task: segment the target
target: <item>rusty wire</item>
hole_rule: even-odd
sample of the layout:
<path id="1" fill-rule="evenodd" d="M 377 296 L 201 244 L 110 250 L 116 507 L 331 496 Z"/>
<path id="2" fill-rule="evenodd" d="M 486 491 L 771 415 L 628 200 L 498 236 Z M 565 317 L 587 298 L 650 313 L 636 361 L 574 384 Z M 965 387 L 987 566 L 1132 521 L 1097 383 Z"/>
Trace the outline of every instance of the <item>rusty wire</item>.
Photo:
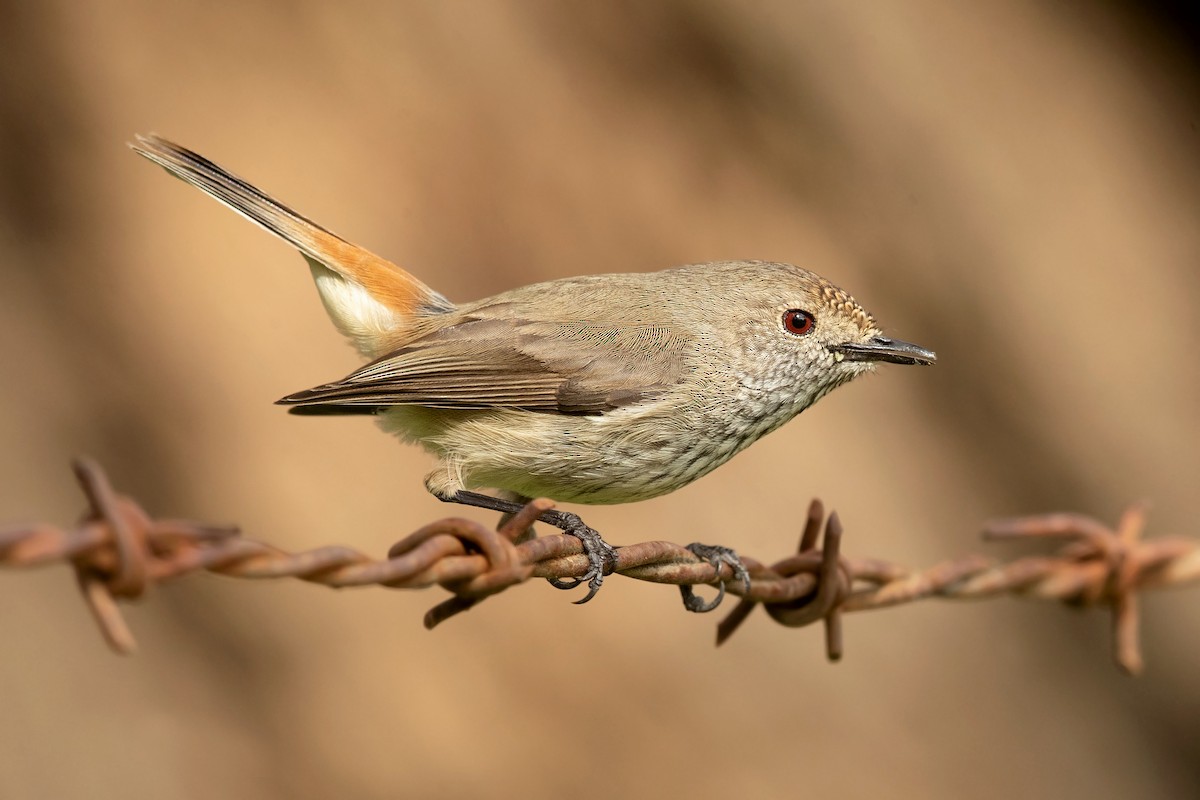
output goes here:
<path id="1" fill-rule="evenodd" d="M 821 502 L 813 500 L 797 553 L 768 566 L 744 557 L 751 579 L 748 594 L 726 566 L 715 567 L 681 546 L 660 540 L 620 547 L 615 572 L 634 579 L 677 585 L 686 598 L 697 584 L 717 585 L 743 598 L 717 629 L 717 644 L 724 642 L 760 603 L 774 620 L 791 628 L 824 621 L 827 657 L 836 661 L 842 654 L 841 615 L 845 612 L 883 608 L 930 597 L 966 599 L 1008 594 L 1054 600 L 1073 605 L 1109 607 L 1113 614 L 1114 658 L 1123 671 L 1136 675 L 1143 667 L 1138 640 L 1138 592 L 1200 580 L 1200 541 L 1180 538 L 1140 539 L 1146 516 L 1140 505 L 1127 510 L 1114 531 L 1085 515 L 1059 514 L 995 521 L 984 528 L 988 539 L 1051 538 L 1065 540 L 1054 555 L 1019 558 L 1004 564 L 973 554 L 917 571 L 880 560 L 841 557 L 842 526 L 835 511 L 826 518 Z M 571 578 L 585 574 L 588 565 L 577 538 L 554 534 L 519 542 L 519 534 L 552 503 L 535 499 L 498 531 L 462 518 L 448 518 L 426 525 L 392 547 L 383 561 L 342 545 L 292 553 L 241 536 L 237 528 L 177 520 L 153 520 L 130 498 L 115 493 L 99 465 L 81 458 L 72 464 L 90 507 L 78 525 L 67 530 L 40 523 L 0 530 L 0 564 L 18 568 L 68 561 L 74 568 L 81 594 L 108 644 L 119 653 L 132 653 L 137 646 L 117 603 L 141 597 L 151 585 L 202 570 L 240 578 L 294 578 L 338 588 L 373 585 L 395 588 L 423 588 L 438 584 L 455 595 L 426 612 L 425 625 L 429 629 L 498 592 L 532 578 Z"/>

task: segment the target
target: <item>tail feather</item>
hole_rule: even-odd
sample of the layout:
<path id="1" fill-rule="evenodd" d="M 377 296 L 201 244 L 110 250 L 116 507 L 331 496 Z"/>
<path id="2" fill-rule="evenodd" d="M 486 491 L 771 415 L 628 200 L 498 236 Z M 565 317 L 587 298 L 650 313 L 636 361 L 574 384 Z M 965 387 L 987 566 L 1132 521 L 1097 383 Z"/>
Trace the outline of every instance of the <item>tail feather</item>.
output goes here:
<path id="1" fill-rule="evenodd" d="M 130 146 L 134 151 L 168 170 L 173 175 L 198 188 L 295 247 L 310 260 L 363 289 L 371 298 L 402 318 L 415 313 L 434 313 L 454 308 L 449 301 L 400 267 L 340 237 L 275 200 L 254 186 L 200 155 L 152 133 L 147 136 L 138 135 Z M 330 307 L 330 312 L 342 328 L 334 308 Z M 323 289 L 322 293 L 328 308 L 330 300 Z M 319 273 L 314 269 L 320 287 Z"/>

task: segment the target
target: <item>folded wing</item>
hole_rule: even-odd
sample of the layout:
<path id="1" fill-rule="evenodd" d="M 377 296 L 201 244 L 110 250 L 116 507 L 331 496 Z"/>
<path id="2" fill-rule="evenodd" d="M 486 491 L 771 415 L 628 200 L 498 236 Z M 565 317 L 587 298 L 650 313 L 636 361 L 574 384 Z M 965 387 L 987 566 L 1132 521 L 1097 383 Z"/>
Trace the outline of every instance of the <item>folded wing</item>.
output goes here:
<path id="1" fill-rule="evenodd" d="M 291 407 L 293 414 L 372 413 L 393 405 L 414 405 L 452 409 L 517 408 L 536 412 L 593 415 L 652 399 L 680 380 L 686 368 L 686 345 L 665 326 L 652 324 L 598 325 L 582 321 L 547 321 L 469 316 L 459 323 L 425 336 L 367 365 L 343 379 L 290 395 L 277 402 Z"/>

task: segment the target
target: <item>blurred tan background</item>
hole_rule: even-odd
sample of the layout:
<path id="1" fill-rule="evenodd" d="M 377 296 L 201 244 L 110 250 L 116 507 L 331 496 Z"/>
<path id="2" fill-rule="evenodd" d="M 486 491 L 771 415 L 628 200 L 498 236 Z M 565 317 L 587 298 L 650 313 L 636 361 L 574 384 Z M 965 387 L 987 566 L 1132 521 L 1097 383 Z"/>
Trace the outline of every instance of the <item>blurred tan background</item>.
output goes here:
<path id="1" fill-rule="evenodd" d="M 422 490 L 428 458 L 381 435 L 367 419 L 290 418 L 273 399 L 350 371 L 359 362 L 327 322 L 301 259 L 280 243 L 127 151 L 132 133 L 155 130 L 217 159 L 331 229 L 405 265 L 455 300 L 541 279 L 741 257 L 797 261 L 848 287 L 895 335 L 936 348 L 942 360 L 934 370 L 890 368 L 845 388 L 707 478 L 671 496 L 634 506 L 586 509 L 585 517 L 616 543 L 659 538 L 721 542 L 768 561 L 791 551 L 808 497 L 818 494 L 845 516 L 849 551 L 920 566 L 978 549 L 978 523 L 994 515 L 1077 509 L 1113 521 L 1128 501 L 1152 499 L 1151 533 L 1197 535 L 1193 501 L 1200 468 L 1200 364 L 1193 330 L 1200 302 L 1196 50 L 1167 14 L 1083 2 L 661 3 L 162 3 L 135 0 L 102 4 L 50 2 L 0 6 L 0 518 L 68 523 L 83 505 L 66 467 L 72 453 L 92 453 L 153 513 L 241 523 L 247 534 L 292 549 L 346 542 L 373 554 L 447 510 Z M 602 797 L 606 796 L 1181 797 L 1200 794 L 1200 604 L 1195 590 L 1155 595 L 1145 602 L 1146 678 L 1132 682 L 1110 666 L 1106 616 L 1029 603 L 927 604 L 848 618 L 846 661 L 824 664 L 819 629 L 784 630 L 757 616 L 721 651 L 711 646 L 718 615 L 685 615 L 673 590 L 616 579 L 586 608 L 540 582 L 511 591 L 429 634 L 420 619 L 443 592 L 343 591 L 200 576 L 159 590 L 129 614 L 143 650 L 130 660 L 107 653 L 61 569 L 0 575 L 0 798 Z"/>

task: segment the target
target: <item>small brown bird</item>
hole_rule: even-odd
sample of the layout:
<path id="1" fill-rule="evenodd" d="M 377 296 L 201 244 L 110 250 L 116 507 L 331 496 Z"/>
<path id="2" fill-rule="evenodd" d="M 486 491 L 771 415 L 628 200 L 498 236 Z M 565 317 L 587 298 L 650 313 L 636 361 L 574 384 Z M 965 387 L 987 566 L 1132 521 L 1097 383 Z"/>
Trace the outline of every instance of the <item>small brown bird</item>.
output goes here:
<path id="1" fill-rule="evenodd" d="M 458 306 L 398 266 L 338 237 L 198 154 L 155 135 L 137 137 L 131 148 L 296 247 L 306 259 L 326 309 L 336 326 L 371 363 L 343 378 L 278 400 L 300 414 L 374 414 L 384 429 L 431 452 L 439 461 L 424 483 L 439 499 L 513 513 L 531 496 L 584 504 L 628 503 L 669 493 L 701 477 L 838 386 L 874 368 L 875 363 L 933 364 L 936 354 L 913 344 L 884 337 L 873 319 L 851 296 L 816 274 L 789 264 L 754 261 L 716 262 L 650 273 L 577 276 L 522 287 Z M 550 510 L 540 518 L 583 540 L 591 569 L 564 589 L 588 581 L 587 602 L 597 591 L 616 552 L 574 514 Z M 745 582 L 747 574 L 731 550 L 695 545 L 694 551 L 718 564 L 728 562 Z M 471 491 L 483 487 L 501 489 L 501 499 Z"/>

